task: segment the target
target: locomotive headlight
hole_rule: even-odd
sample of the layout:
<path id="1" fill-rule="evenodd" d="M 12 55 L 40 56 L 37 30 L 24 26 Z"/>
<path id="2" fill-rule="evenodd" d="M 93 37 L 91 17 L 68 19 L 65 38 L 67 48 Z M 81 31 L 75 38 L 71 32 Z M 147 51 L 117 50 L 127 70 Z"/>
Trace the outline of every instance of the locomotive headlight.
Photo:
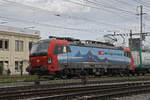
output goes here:
<path id="1" fill-rule="evenodd" d="M 51 64 L 52 63 L 52 59 L 50 58 L 48 58 L 48 64 Z"/>

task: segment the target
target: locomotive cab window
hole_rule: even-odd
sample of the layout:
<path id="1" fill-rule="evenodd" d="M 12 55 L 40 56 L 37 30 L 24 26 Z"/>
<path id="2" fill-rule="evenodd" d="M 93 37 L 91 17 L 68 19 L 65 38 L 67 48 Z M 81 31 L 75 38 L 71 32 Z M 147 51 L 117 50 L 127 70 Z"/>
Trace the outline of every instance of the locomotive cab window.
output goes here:
<path id="1" fill-rule="evenodd" d="M 50 42 L 50 40 L 44 40 L 46 41 L 41 41 L 32 45 L 30 56 L 30 57 L 41 56 L 46 56 L 47 54 Z"/>
<path id="2" fill-rule="evenodd" d="M 71 52 L 71 50 L 69 46 L 63 45 L 56 45 L 54 50 L 54 54 L 60 54 L 67 53 Z"/>

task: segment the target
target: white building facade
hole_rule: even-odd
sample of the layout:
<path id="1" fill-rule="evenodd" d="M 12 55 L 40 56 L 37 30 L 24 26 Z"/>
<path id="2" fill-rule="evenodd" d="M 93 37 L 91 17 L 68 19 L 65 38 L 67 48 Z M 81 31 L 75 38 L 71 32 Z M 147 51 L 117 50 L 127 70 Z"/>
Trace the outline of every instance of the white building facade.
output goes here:
<path id="1" fill-rule="evenodd" d="M 26 67 L 28 66 L 29 56 L 29 51 L 31 48 L 33 43 L 39 40 L 40 40 L 40 36 L 39 31 L 34 30 L 30 30 L 18 28 L 6 26 L 0 26 L 0 75 L 5 74 L 9 74 L 14 75 L 21 74 L 22 71 L 22 74 L 29 74 L 26 71 Z M 10 74 L 9 72 L 10 70 Z"/>

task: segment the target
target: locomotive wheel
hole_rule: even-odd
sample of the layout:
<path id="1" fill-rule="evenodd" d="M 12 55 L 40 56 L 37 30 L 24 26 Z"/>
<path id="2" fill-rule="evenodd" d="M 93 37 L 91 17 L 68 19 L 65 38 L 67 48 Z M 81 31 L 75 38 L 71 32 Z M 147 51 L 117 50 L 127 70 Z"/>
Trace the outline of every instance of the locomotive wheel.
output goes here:
<path id="1" fill-rule="evenodd" d="M 69 71 L 66 69 L 62 71 L 61 74 L 61 78 L 63 79 L 67 79 L 69 75 Z"/>
<path id="2" fill-rule="evenodd" d="M 135 74 L 133 73 L 130 74 L 133 76 L 135 76 Z"/>
<path id="3" fill-rule="evenodd" d="M 142 73 L 142 76 L 146 75 L 144 74 L 146 73 Z"/>
<path id="4" fill-rule="evenodd" d="M 125 76 L 123 74 L 123 73 L 120 72 L 119 75 L 121 77 Z"/>
<path id="5" fill-rule="evenodd" d="M 71 79 L 72 77 L 71 73 L 70 75 L 69 73 L 67 76 L 67 79 Z"/>
<path id="6" fill-rule="evenodd" d="M 129 73 L 133 76 L 135 76 L 135 72 L 133 72 Z"/>
<path id="7" fill-rule="evenodd" d="M 140 73 L 136 73 L 137 76 L 140 76 Z"/>
<path id="8" fill-rule="evenodd" d="M 88 76 L 87 72 L 85 71 L 81 71 L 80 76 L 79 74 L 80 77 L 87 76 Z"/>
<path id="9" fill-rule="evenodd" d="M 60 78 L 63 79 L 67 79 L 67 74 L 65 72 L 61 72 L 59 75 Z"/>
<path id="10" fill-rule="evenodd" d="M 67 79 L 67 75 L 62 75 L 61 78 L 63 79 Z"/>

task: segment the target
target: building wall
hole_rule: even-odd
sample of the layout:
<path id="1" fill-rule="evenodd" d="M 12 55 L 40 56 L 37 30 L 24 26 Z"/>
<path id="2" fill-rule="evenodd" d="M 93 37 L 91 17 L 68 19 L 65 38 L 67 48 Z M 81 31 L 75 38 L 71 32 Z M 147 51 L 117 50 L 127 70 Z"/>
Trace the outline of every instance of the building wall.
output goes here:
<path id="1" fill-rule="evenodd" d="M 1 48 L 0 46 L 0 74 L 3 73 L 3 74 L 7 74 L 8 69 L 10 70 L 11 74 L 12 75 L 21 74 L 21 62 L 22 64 L 22 68 L 23 74 L 27 74 L 26 69 L 27 65 L 28 67 L 29 55 L 29 42 L 32 42 L 33 43 L 39 40 L 40 39 L 39 35 L 33 35 L 29 34 L 17 33 L 10 32 L 0 31 L 0 40 L 8 40 L 8 49 L 3 49 L 7 47 L 5 47 Z M 15 42 L 16 40 L 19 41 L 23 41 L 23 48 L 22 52 L 20 48 L 20 51 L 16 51 L 16 42 Z M 5 45 L 5 42 L 2 43 Z M 18 66 L 17 68 L 17 64 L 18 62 Z M 21 44 L 20 42 L 18 43 Z M 7 63 L 8 61 L 8 65 Z"/>

